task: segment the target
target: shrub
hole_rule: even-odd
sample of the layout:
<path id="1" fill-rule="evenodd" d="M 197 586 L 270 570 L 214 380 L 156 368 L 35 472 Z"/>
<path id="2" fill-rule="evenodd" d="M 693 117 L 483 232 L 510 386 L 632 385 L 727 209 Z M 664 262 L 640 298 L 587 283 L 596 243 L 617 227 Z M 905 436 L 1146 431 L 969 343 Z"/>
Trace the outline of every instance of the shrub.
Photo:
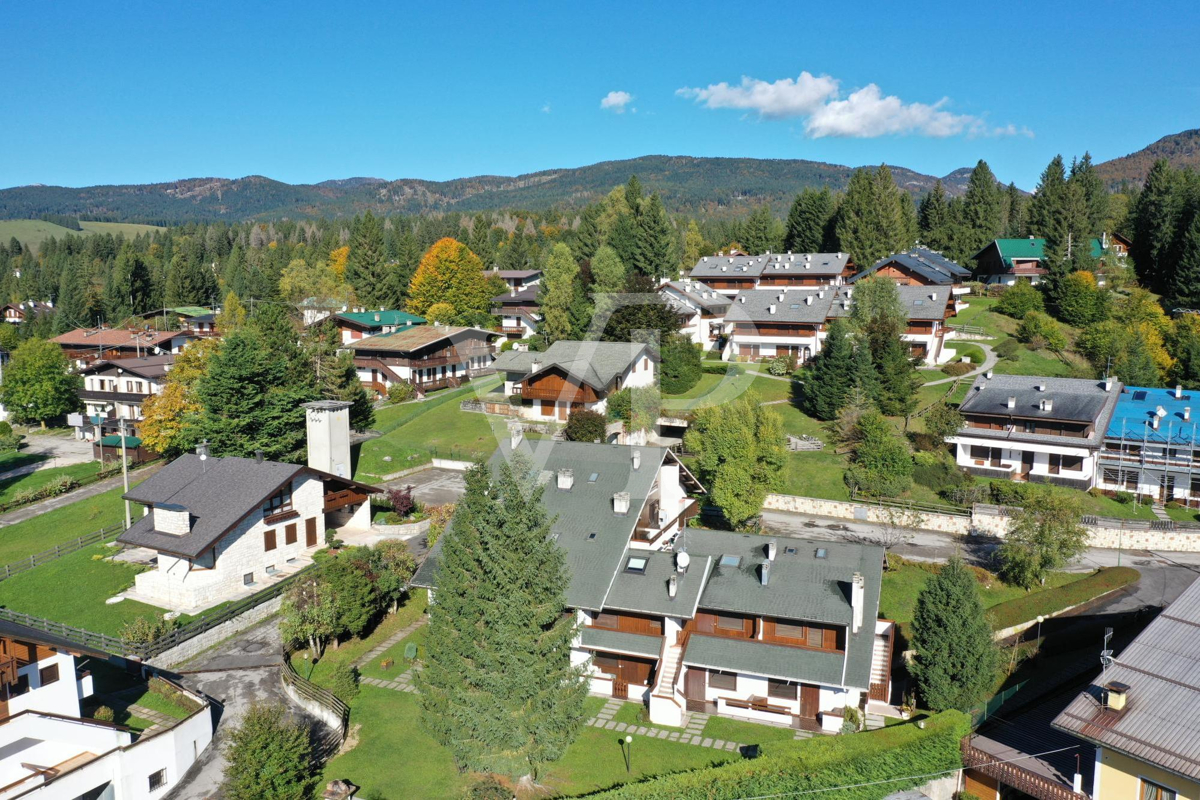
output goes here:
<path id="1" fill-rule="evenodd" d="M 1032 620 L 1039 616 L 1047 616 L 1088 601 L 1103 594 L 1137 581 L 1141 574 L 1135 569 L 1127 567 L 1106 567 L 1083 579 L 1058 587 L 1029 594 L 995 605 L 986 612 L 993 627 L 998 630 Z"/>
<path id="2" fill-rule="evenodd" d="M 1179 509 L 1183 507 L 1183 504 L 1177 501 L 1172 500 L 1166 503 L 1165 506 L 1168 509 Z"/>
<path id="3" fill-rule="evenodd" d="M 326 530 L 324 538 L 326 547 L 332 549 L 340 548 L 344 546 L 344 542 L 337 538 L 337 533 L 336 529 L 330 528 Z"/>
<path id="4" fill-rule="evenodd" d="M 777 376 L 783 376 L 788 374 L 793 370 L 792 359 L 786 356 L 777 356 L 769 362 L 767 371 L 770 375 Z"/>
<path id="5" fill-rule="evenodd" d="M 427 545 L 431 548 L 443 532 L 453 516 L 456 506 L 455 504 L 438 505 L 427 509 L 430 525 L 427 536 Z"/>
<path id="6" fill-rule="evenodd" d="M 522 396 L 518 394 L 513 394 L 508 396 L 508 401 L 510 405 L 518 407 L 522 405 Z"/>
<path id="7" fill-rule="evenodd" d="M 606 432 L 606 420 L 604 415 L 597 412 L 585 409 L 570 412 L 564 431 L 564 436 L 568 441 L 581 442 L 603 442 Z"/>
<path id="8" fill-rule="evenodd" d="M 464 796 L 464 800 L 512 800 L 515 793 L 510 789 L 493 777 L 488 777 L 470 786 Z"/>
<path id="9" fill-rule="evenodd" d="M 856 706 L 847 705 L 844 710 L 843 716 L 844 724 L 851 726 L 851 732 L 856 732 L 862 729 L 864 721 L 862 714 Z"/>
<path id="10" fill-rule="evenodd" d="M 701 367 L 702 371 L 707 374 L 736 376 L 745 373 L 745 368 L 734 363 L 722 363 L 718 364 L 709 362 L 704 362 Z"/>
<path id="11" fill-rule="evenodd" d="M 971 477 L 957 467 L 953 460 L 938 453 L 930 452 L 922 452 L 916 454 L 914 458 L 913 481 L 940 493 L 972 481 Z"/>
<path id="12" fill-rule="evenodd" d="M 699 381 L 702 374 L 700 348 L 685 337 L 677 335 L 669 338 L 664 344 L 661 351 L 660 375 L 662 392 L 670 394 L 681 394 L 693 388 Z"/>
<path id="13" fill-rule="evenodd" d="M 629 387 L 610 394 L 606 406 L 606 412 L 607 420 L 611 422 L 619 421 L 628 422 L 630 418 L 632 409 L 632 394 Z"/>
<path id="14" fill-rule="evenodd" d="M 1088 490 L 1088 495 L 1092 497 L 1097 498 L 1105 497 L 1106 495 L 1105 491 L 1097 487 L 1092 487 L 1094 488 Z"/>
<path id="15" fill-rule="evenodd" d="M 120 632 L 120 638 L 126 645 L 139 645 L 148 644 L 169 633 L 175 626 L 174 620 L 169 621 L 156 616 L 140 616 L 124 624 Z"/>
<path id="16" fill-rule="evenodd" d="M 1028 281 L 1018 280 L 1014 285 L 1005 289 L 995 308 L 997 312 L 1016 319 L 1022 319 L 1031 311 L 1039 312 L 1044 311 L 1044 302 L 1041 292 L 1032 286 Z"/>
<path id="17" fill-rule="evenodd" d="M 394 383 L 389 386 L 387 394 L 389 403 L 398 403 L 405 402 L 412 399 L 415 394 L 415 390 L 412 384 L 407 382 L 402 381 Z"/>
<path id="18" fill-rule="evenodd" d="M 107 706 L 101 705 L 95 709 L 92 715 L 93 719 L 104 722 L 113 723 L 115 716 L 113 709 Z"/>
<path id="19" fill-rule="evenodd" d="M 417 505 L 412 493 L 413 486 L 409 485 L 399 489 L 388 490 L 386 497 L 394 512 L 401 518 L 406 517 L 416 509 Z"/>
<path id="20" fill-rule="evenodd" d="M 1047 314 L 1036 311 L 1030 311 L 1024 317 L 1017 330 L 1017 338 L 1021 341 L 1029 344 L 1036 349 L 1043 347 L 1056 352 L 1066 349 L 1068 343 L 1059 323 Z"/>
<path id="21" fill-rule="evenodd" d="M 1007 360 L 1015 360 L 1019 350 L 1019 343 L 1014 338 L 1004 338 L 994 349 L 996 354 L 1001 358 Z"/>
<path id="22" fill-rule="evenodd" d="M 1117 491 L 1114 496 L 1115 501 L 1122 504 L 1129 504 L 1133 502 L 1136 496 L 1133 493 L 1125 491 Z"/>
<path id="23" fill-rule="evenodd" d="M 998 505 L 1018 506 L 1022 504 L 1028 489 L 1026 485 L 1017 483 L 1012 480 L 992 480 L 990 487 L 991 502 Z"/>
<path id="24" fill-rule="evenodd" d="M 976 365 L 971 364 L 959 361 L 946 364 L 940 370 L 945 374 L 952 377 L 958 377 L 966 374 L 976 368 Z"/>
<path id="25" fill-rule="evenodd" d="M 4 437 L 13 436 L 13 430 L 11 424 L 7 422 L 0 421 L 0 438 Z"/>
<path id="26" fill-rule="evenodd" d="M 344 702 L 349 703 L 359 694 L 359 681 L 360 675 L 358 669 L 352 663 L 341 662 L 335 665 L 329 677 L 329 689 L 333 694 Z"/>
<path id="27" fill-rule="evenodd" d="M 947 490 L 943 496 L 952 502 L 964 506 L 970 506 L 976 503 L 983 503 L 990 498 L 989 488 L 982 484 L 967 484 Z"/>

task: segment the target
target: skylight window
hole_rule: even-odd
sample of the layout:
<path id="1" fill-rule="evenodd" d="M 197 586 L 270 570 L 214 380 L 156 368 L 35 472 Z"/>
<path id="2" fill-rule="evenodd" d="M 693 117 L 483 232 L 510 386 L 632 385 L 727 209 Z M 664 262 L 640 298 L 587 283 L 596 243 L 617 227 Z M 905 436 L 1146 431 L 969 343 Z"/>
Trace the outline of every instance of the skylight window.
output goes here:
<path id="1" fill-rule="evenodd" d="M 738 567 L 740 564 L 740 556 L 727 554 L 722 556 L 719 562 L 721 566 L 730 567 Z"/>
<path id="2" fill-rule="evenodd" d="M 797 555 L 797 548 L 792 546 L 787 546 L 789 547 L 785 547 L 785 554 L 790 555 Z"/>
<path id="3" fill-rule="evenodd" d="M 588 483 L 595 483 L 598 479 L 598 473 L 594 472 L 590 474 L 588 479 Z"/>
<path id="4" fill-rule="evenodd" d="M 638 574 L 645 574 L 648 562 L 648 558 L 641 556 L 630 556 L 626 565 L 626 571 Z"/>
<path id="5" fill-rule="evenodd" d="M 1145 391 L 1135 391 L 1133 394 L 1133 400 L 1139 402 L 1147 400 L 1148 393 Z"/>
<path id="6" fill-rule="evenodd" d="M 819 559 L 825 559 L 827 556 L 827 552 L 826 548 L 817 548 L 815 553 L 815 557 Z"/>
<path id="7" fill-rule="evenodd" d="M 793 310 L 796 310 L 800 308 L 800 306 L 797 302 L 796 304 L 790 304 L 789 308 Z"/>
<path id="8" fill-rule="evenodd" d="M 592 532 L 588 534 L 587 539 L 589 541 L 595 540 L 597 538 L 597 534 L 596 532 Z"/>

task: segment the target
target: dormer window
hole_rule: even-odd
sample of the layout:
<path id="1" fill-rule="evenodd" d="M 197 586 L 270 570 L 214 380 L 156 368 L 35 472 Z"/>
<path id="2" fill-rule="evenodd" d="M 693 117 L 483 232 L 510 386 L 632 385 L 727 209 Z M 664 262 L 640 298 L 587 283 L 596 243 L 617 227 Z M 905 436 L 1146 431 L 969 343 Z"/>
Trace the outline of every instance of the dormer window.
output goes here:
<path id="1" fill-rule="evenodd" d="M 263 506 L 263 510 L 264 516 L 269 516 L 293 510 L 292 501 L 292 491 L 290 481 L 268 500 Z"/>

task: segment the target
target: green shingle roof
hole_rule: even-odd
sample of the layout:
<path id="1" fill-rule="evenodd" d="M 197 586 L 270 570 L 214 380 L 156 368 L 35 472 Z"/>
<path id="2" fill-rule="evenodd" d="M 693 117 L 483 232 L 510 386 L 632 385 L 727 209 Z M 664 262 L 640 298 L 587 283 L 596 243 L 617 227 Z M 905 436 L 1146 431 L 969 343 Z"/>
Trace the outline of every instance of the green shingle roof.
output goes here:
<path id="1" fill-rule="evenodd" d="M 104 435 L 100 440 L 101 445 L 107 447 L 119 447 L 121 444 L 121 437 L 117 434 Z M 125 446 L 128 448 L 136 448 L 140 446 L 142 441 L 139 437 L 133 436 L 127 436 L 125 439 Z"/>
<path id="2" fill-rule="evenodd" d="M 593 627 L 584 627 L 581 632 L 580 646 L 587 648 L 648 657 L 657 659 L 660 654 L 663 640 L 661 636 L 645 635 L 614 631 Z"/>
<path id="3" fill-rule="evenodd" d="M 381 310 L 379 311 L 349 312 L 338 313 L 338 317 L 370 327 L 416 325 L 426 323 L 425 318 L 397 310 Z"/>
<path id="4" fill-rule="evenodd" d="M 1011 267 L 1013 259 L 1035 259 L 1040 260 L 1044 258 L 1045 238 L 1025 238 L 1023 239 L 996 239 L 993 243 L 996 247 L 1005 265 Z M 1102 256 L 1104 251 L 1101 242 L 1097 237 L 1090 240 L 1092 257 L 1098 259 Z"/>
<path id="5" fill-rule="evenodd" d="M 695 557 L 685 573 L 676 572 L 674 553 L 629 548 L 623 556 L 604 604 L 605 609 L 623 610 L 649 614 L 689 618 L 693 616 L 701 593 L 714 561 L 707 557 Z M 625 563 L 630 555 L 648 558 L 645 574 L 630 573 L 625 570 Z M 668 581 L 673 574 L 677 579 L 676 597 L 671 598 L 668 590 Z"/>
<path id="6" fill-rule="evenodd" d="M 842 686 L 843 657 L 837 653 L 723 637 L 693 634 L 689 638 L 683 661 L 687 665 L 725 671 L 733 671 L 770 678 Z"/>

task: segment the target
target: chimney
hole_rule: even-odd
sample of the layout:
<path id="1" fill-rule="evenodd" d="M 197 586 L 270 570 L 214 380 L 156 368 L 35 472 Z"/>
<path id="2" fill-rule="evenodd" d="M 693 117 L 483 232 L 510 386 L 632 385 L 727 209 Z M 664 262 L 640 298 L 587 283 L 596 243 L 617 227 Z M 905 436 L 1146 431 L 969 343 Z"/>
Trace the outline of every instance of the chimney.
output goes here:
<path id="1" fill-rule="evenodd" d="M 774 304 L 770 304 L 768 307 L 768 313 L 774 315 L 776 312 L 777 306 Z"/>
<path id="2" fill-rule="evenodd" d="M 641 454 L 640 450 L 635 448 L 632 452 L 632 468 L 635 472 L 640 469 L 641 459 Z"/>
<path id="3" fill-rule="evenodd" d="M 810 294 L 811 295 L 807 295 L 805 299 L 806 305 L 811 305 L 812 303 L 812 295 Z"/>
<path id="4" fill-rule="evenodd" d="M 351 477 L 351 456 L 349 410 L 352 403 L 344 401 L 324 400 L 302 404 L 306 411 L 307 463 L 310 468 L 344 478 Z"/>
<path id="5" fill-rule="evenodd" d="M 1047 387 L 1047 385 L 1043 383 L 1041 384 L 1037 384 L 1035 388 L 1039 392 L 1045 392 Z"/>
<path id="6" fill-rule="evenodd" d="M 1152 419 L 1152 429 L 1157 431 L 1159 428 L 1159 418 L 1156 414 Z"/>
<path id="7" fill-rule="evenodd" d="M 1185 407 L 1183 413 L 1183 417 L 1184 421 L 1190 421 L 1190 414 L 1191 410 L 1190 407 Z"/>
<path id="8" fill-rule="evenodd" d="M 1113 711 L 1122 711 L 1126 706 L 1131 687 L 1127 684 L 1117 681 L 1113 681 L 1103 685 L 1103 698 L 1105 707 Z"/>
<path id="9" fill-rule="evenodd" d="M 1039 406 L 1042 411 L 1046 411 L 1048 412 L 1053 410 L 1053 399 L 1044 399 L 1040 401 Z"/>
<path id="10" fill-rule="evenodd" d="M 515 297 L 517 292 L 515 285 L 511 287 L 510 288 L 510 297 Z"/>
<path id="11" fill-rule="evenodd" d="M 557 478 L 557 486 L 559 490 L 570 491 L 573 486 L 573 469 L 568 468 L 558 469 Z"/>
<path id="12" fill-rule="evenodd" d="M 175 504 L 160 504 L 153 507 L 153 517 L 154 529 L 163 533 L 178 535 L 184 535 L 190 533 L 191 523 L 190 513 L 184 506 Z"/>
<path id="13" fill-rule="evenodd" d="M 614 514 L 621 516 L 628 514 L 630 507 L 630 492 L 618 492 L 613 494 L 613 506 Z"/>
<path id="14" fill-rule="evenodd" d="M 764 560 L 760 565 L 760 581 L 762 586 L 767 586 L 769 582 L 770 562 Z"/>
<path id="15" fill-rule="evenodd" d="M 682 574 L 686 573 L 690 562 L 690 555 L 685 551 L 679 551 L 676 555 L 675 559 L 676 571 Z"/>
<path id="16" fill-rule="evenodd" d="M 1016 405 L 1016 396 L 1010 396 L 1007 400 L 1007 408 L 1014 409 Z"/>
<path id="17" fill-rule="evenodd" d="M 1111 392 L 1113 387 L 1113 379 L 1106 376 L 1104 380 L 1103 387 L 1105 392 Z"/>
<path id="18" fill-rule="evenodd" d="M 985 374 L 985 379 L 990 380 L 992 379 L 993 375 L 993 370 L 989 369 Z"/>
<path id="19" fill-rule="evenodd" d="M 380 313 L 376 312 L 374 315 L 374 321 L 379 322 L 381 321 L 381 317 Z"/>
<path id="20" fill-rule="evenodd" d="M 782 290 L 777 298 L 779 302 L 781 302 L 785 300 L 785 294 Z"/>
<path id="21" fill-rule="evenodd" d="M 523 439 L 523 425 L 518 422 L 511 422 L 508 427 L 511 449 L 515 451 L 522 441 Z"/>
<path id="22" fill-rule="evenodd" d="M 774 540 L 769 540 L 766 545 L 766 553 L 768 561 L 774 561 L 777 554 L 777 542 Z"/>
<path id="23" fill-rule="evenodd" d="M 255 462 L 261 464 L 264 460 L 264 454 L 262 450 L 255 450 Z"/>
<path id="24" fill-rule="evenodd" d="M 677 593 L 677 578 L 675 574 L 671 574 L 668 580 L 668 592 L 669 598 L 674 599 Z"/>
<path id="25" fill-rule="evenodd" d="M 542 365 L 540 361 L 541 360 L 535 359 L 531 361 L 530 375 L 540 371 Z"/>
<path id="26" fill-rule="evenodd" d="M 739 295 L 738 300 L 740 302 L 744 304 L 746 301 L 746 297 L 743 295 Z"/>
<path id="27" fill-rule="evenodd" d="M 1175 399 L 1182 399 L 1182 385 L 1177 384 L 1175 388 L 1175 392 L 1174 393 Z"/>
<path id="28" fill-rule="evenodd" d="M 931 292 L 930 295 L 930 300 L 932 301 L 936 301 L 937 299 L 937 293 L 935 292 Z"/>
<path id="29" fill-rule="evenodd" d="M 852 629 L 851 633 L 857 633 L 863 625 L 864 610 L 865 604 L 865 581 L 861 573 L 855 572 L 852 577 L 851 594 L 851 601 L 853 616 Z"/>

